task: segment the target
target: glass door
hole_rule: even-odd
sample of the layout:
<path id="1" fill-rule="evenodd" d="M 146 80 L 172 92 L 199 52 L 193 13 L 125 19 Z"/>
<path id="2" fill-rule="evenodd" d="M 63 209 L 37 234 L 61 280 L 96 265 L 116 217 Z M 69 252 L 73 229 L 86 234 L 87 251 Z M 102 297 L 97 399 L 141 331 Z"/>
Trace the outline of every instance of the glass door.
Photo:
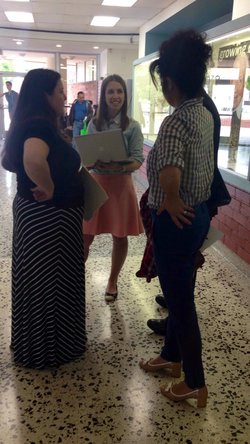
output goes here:
<path id="1" fill-rule="evenodd" d="M 24 74 L 22 75 L 15 73 L 2 72 L 0 75 L 0 96 L 4 94 L 0 99 L 0 138 L 5 138 L 5 132 L 9 130 L 10 120 L 9 107 L 10 105 L 6 97 L 5 93 L 10 93 L 6 86 L 6 82 L 12 82 L 11 90 L 19 93 L 24 78 Z"/>

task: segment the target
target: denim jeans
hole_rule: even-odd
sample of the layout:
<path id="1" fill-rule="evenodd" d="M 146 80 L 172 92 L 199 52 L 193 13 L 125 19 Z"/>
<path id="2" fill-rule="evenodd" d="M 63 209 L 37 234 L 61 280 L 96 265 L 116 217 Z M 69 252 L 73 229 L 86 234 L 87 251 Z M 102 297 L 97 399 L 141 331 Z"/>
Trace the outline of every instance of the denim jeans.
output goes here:
<path id="1" fill-rule="evenodd" d="M 83 121 L 76 121 L 76 119 L 73 123 L 73 129 L 72 127 L 73 137 L 72 145 L 77 151 L 77 147 L 74 139 L 76 135 L 77 136 L 80 135 L 80 131 L 83 127 Z"/>
<path id="2" fill-rule="evenodd" d="M 161 357 L 166 360 L 176 362 L 183 361 L 183 368 L 185 375 L 185 382 L 191 388 L 199 388 L 204 386 L 205 382 L 201 355 L 202 351 L 201 340 L 194 299 L 193 277 L 194 271 L 194 258 L 197 251 L 201 246 L 209 228 L 210 220 L 206 204 L 204 203 L 195 207 L 195 217 L 191 225 L 185 225 L 182 230 L 176 227 L 167 211 L 163 211 L 158 217 L 155 210 L 151 212 L 153 223 L 153 240 L 154 256 L 161 288 L 166 299 L 169 311 L 169 316 L 164 344 L 161 353 Z"/>

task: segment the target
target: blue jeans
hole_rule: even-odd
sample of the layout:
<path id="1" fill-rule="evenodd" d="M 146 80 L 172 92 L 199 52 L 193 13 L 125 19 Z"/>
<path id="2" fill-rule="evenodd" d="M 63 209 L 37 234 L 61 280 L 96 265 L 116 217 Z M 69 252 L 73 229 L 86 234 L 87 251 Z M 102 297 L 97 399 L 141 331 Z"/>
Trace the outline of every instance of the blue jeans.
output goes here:
<path id="1" fill-rule="evenodd" d="M 166 360 L 174 362 L 178 362 L 183 361 L 183 370 L 185 374 L 185 382 L 191 388 L 199 388 L 204 386 L 205 382 L 201 355 L 202 351 L 201 340 L 194 299 L 193 277 L 194 271 L 194 258 L 197 251 L 201 246 L 209 228 L 210 220 L 206 204 L 204 203 L 195 207 L 195 217 L 191 225 L 185 225 L 182 230 L 176 227 L 167 211 L 157 216 L 155 209 L 151 212 L 153 223 L 153 240 L 154 256 L 161 288 L 166 299 L 169 311 L 169 315 L 164 345 L 161 352 L 161 357 Z"/>
<path id="2" fill-rule="evenodd" d="M 83 121 L 74 121 L 73 124 L 72 132 L 73 134 L 73 139 L 72 143 L 73 149 L 74 147 L 77 151 L 77 147 L 74 139 L 76 135 L 77 136 L 80 135 L 80 131 L 83 127 Z"/>

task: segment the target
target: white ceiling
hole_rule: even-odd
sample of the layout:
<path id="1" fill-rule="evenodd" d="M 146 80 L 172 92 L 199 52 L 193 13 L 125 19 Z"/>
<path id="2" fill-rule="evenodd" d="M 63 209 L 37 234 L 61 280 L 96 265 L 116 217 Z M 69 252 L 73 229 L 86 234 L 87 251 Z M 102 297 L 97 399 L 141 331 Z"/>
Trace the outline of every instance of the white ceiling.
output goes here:
<path id="1" fill-rule="evenodd" d="M 138 34 L 141 26 L 159 14 L 171 4 L 178 0 L 138 0 L 131 8 L 102 6 L 102 0 L 31 0 L 27 2 L 8 0 L 0 0 L 0 50 L 35 51 L 96 54 L 101 52 L 105 49 L 119 49 L 131 48 L 131 45 L 138 45 Z M 3 11 L 14 11 L 33 12 L 35 23 L 29 24 L 24 24 L 9 22 Z M 114 28 L 89 26 L 94 15 L 109 15 L 121 18 Z M 17 46 L 13 39 L 19 39 L 23 41 L 21 46 Z M 61 44 L 63 48 L 56 48 L 56 44 Z M 92 46 L 99 46 L 98 50 Z"/>

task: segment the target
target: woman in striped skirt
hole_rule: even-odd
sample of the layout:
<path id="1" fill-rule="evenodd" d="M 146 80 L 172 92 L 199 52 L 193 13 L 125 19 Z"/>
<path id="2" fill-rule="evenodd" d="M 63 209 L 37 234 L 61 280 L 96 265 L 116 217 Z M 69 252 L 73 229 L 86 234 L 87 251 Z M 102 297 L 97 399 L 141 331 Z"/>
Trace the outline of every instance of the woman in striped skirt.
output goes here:
<path id="1" fill-rule="evenodd" d="M 83 198 L 82 187 L 79 175 L 80 161 L 79 155 L 62 137 L 57 123 L 64 110 L 65 96 L 60 76 L 57 72 L 46 69 L 36 69 L 29 72 L 24 79 L 17 104 L 3 152 L 2 167 L 17 174 L 17 192 L 13 204 L 12 308 L 12 338 L 11 342 L 15 363 L 35 368 L 54 367 L 80 357 L 84 353 L 86 343 L 85 324 L 85 286 L 82 230 L 83 208 Z"/>

